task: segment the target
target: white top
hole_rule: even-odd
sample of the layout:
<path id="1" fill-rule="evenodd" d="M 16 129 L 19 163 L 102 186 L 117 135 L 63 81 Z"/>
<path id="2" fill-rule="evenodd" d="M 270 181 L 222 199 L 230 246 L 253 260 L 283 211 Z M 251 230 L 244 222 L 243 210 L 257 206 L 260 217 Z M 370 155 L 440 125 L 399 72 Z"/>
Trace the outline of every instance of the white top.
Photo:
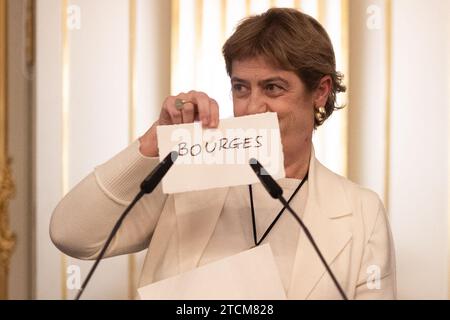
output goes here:
<path id="1" fill-rule="evenodd" d="M 160 184 L 152 194 L 146 195 L 126 218 L 106 253 L 107 257 L 136 252 L 149 248 L 141 275 L 140 286 L 181 274 L 198 266 L 248 249 L 253 246 L 252 228 L 248 186 L 192 192 L 171 196 L 163 195 Z M 359 299 L 395 299 L 395 253 L 387 217 L 382 203 L 376 194 L 334 174 L 319 163 L 312 152 L 308 180 L 290 204 L 302 217 L 333 271 L 350 298 Z M 54 210 L 50 226 L 51 239 L 60 250 L 69 255 L 81 259 L 96 259 L 106 238 L 124 209 L 139 191 L 142 179 L 160 162 L 157 158 L 147 158 L 139 153 L 139 141 L 135 141 L 132 145 L 98 167 L 67 194 Z M 335 286 L 313 248 L 300 231 L 299 227 L 289 212 L 285 212 L 264 243 L 269 242 L 285 289 L 290 282 L 288 298 L 297 299 L 341 299 Z M 254 195 L 258 236 L 259 238 L 281 208 L 281 204 L 271 199 L 260 184 L 254 184 Z M 301 181 L 294 179 L 282 179 L 278 181 L 284 190 L 285 198 L 289 197 Z M 374 266 L 379 266 L 380 290 L 373 290 L 367 284 L 373 275 L 366 272 Z M 304 209 L 306 198 L 308 206 Z"/>
<path id="2" fill-rule="evenodd" d="M 200 260 L 199 265 L 203 265 L 249 249 L 254 246 L 252 218 L 250 206 L 249 186 L 230 187 L 224 206 L 213 234 Z M 269 243 L 271 247 L 284 287 L 287 293 L 291 278 L 300 227 L 289 211 L 285 210 L 280 218 L 262 243 Z M 252 185 L 257 235 L 258 242 L 282 208 L 282 204 L 271 197 L 260 183 Z M 291 206 L 301 218 L 306 203 L 308 182 L 306 182 L 291 201 Z M 284 197 L 288 200 L 300 183 L 299 179 L 284 178 L 277 181 L 282 188 Z"/>
<path id="3" fill-rule="evenodd" d="M 108 235 L 121 213 L 138 192 L 140 183 L 149 171 L 149 166 L 153 166 L 159 162 L 159 158 L 148 158 L 139 153 L 139 142 L 136 141 L 118 155 L 97 169 L 97 179 L 91 174 L 69 193 L 56 209 L 52 219 L 51 235 L 53 239 L 56 231 L 62 234 L 68 245 L 64 250 L 70 256 L 81 257 L 81 250 L 94 248 L 93 244 L 101 244 Z M 229 188 L 228 194 L 214 231 L 199 261 L 199 266 L 231 256 L 247 250 L 254 246 L 252 221 L 248 185 Z M 300 227 L 290 213 L 286 209 L 263 243 L 269 243 L 286 292 L 291 279 Z M 252 184 L 257 231 L 257 239 L 259 240 L 282 208 L 282 204 L 271 197 L 260 183 Z M 153 216 L 143 210 L 135 221 L 129 215 L 117 233 L 116 238 L 124 237 L 133 243 L 146 243 L 137 239 L 141 234 L 149 234 L 153 228 L 152 224 L 158 222 L 159 216 Z M 302 217 L 308 194 L 308 182 L 306 182 L 289 204 Z M 282 186 L 284 198 L 288 200 L 300 183 L 300 179 L 283 178 L 276 181 Z M 152 201 L 151 196 L 147 196 L 137 204 L 134 213 L 148 206 L 147 201 Z M 138 250 L 133 246 L 118 250 L 127 253 Z M 114 249 L 115 241 L 113 241 L 107 253 Z M 80 210 L 80 202 L 84 203 L 85 210 Z"/>

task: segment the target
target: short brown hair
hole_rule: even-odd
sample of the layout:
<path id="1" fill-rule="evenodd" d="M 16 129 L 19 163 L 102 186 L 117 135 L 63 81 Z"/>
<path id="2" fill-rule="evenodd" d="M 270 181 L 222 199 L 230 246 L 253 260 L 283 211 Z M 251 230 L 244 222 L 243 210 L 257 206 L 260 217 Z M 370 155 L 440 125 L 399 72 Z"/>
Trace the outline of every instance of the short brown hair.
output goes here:
<path id="1" fill-rule="evenodd" d="M 325 120 L 337 109 L 341 109 L 336 104 L 336 93 L 345 92 L 346 88 L 342 83 L 343 75 L 336 71 L 335 55 L 331 41 L 327 33 L 317 20 L 295 9 L 281 8 L 272 8 L 262 14 L 246 18 L 240 22 L 232 36 L 226 42 L 223 47 L 223 51 L 228 75 L 231 76 L 233 61 L 259 56 L 262 56 L 275 66 L 287 70 L 295 72 L 304 83 L 310 93 L 317 88 L 322 78 L 327 75 L 331 76 L 332 82 L 332 88 L 325 106 L 326 114 Z M 320 126 L 319 122 L 315 118 L 315 127 Z"/>

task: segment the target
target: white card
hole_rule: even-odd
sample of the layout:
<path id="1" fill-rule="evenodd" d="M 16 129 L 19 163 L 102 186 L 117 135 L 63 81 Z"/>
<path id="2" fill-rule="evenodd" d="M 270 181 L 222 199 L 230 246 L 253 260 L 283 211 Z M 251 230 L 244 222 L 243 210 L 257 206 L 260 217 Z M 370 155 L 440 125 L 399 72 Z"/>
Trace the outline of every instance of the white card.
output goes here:
<path id="1" fill-rule="evenodd" d="M 218 129 L 203 129 L 201 123 L 164 126 L 158 126 L 157 131 L 159 152 L 161 161 L 171 151 L 179 151 L 179 156 L 175 163 L 163 179 L 163 192 L 167 194 L 242 185 L 254 183 L 259 181 L 249 164 L 250 158 L 256 158 L 275 179 L 285 178 L 284 165 L 284 160 L 277 114 L 272 112 L 221 120 Z"/>
<path id="2" fill-rule="evenodd" d="M 287 299 L 279 273 L 269 244 L 265 244 L 224 259 L 208 264 L 179 275 L 139 288 L 138 292 L 142 300 L 283 300 Z"/>

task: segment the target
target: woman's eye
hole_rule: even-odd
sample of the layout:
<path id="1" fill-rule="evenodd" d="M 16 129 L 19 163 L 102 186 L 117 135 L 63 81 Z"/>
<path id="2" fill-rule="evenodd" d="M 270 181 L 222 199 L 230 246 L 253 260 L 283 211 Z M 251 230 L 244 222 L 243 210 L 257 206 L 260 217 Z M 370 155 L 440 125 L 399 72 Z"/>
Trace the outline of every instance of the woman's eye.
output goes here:
<path id="1" fill-rule="evenodd" d="M 247 92 L 247 88 L 242 84 L 234 84 L 232 87 L 233 92 L 239 94 L 243 94 Z"/>
<path id="2" fill-rule="evenodd" d="M 282 87 L 275 84 L 268 84 L 265 89 L 269 94 L 273 95 L 280 94 L 284 89 Z"/>

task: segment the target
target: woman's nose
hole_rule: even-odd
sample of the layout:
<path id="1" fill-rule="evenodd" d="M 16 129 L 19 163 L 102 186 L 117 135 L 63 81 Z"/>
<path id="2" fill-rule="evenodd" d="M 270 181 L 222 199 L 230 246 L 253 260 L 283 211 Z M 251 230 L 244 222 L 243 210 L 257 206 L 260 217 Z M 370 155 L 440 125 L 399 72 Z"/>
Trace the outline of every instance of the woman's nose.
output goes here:
<path id="1" fill-rule="evenodd" d="M 252 93 L 249 99 L 247 109 L 247 113 L 250 114 L 254 114 L 263 113 L 268 111 L 268 107 L 267 102 L 262 94 L 258 93 Z"/>

